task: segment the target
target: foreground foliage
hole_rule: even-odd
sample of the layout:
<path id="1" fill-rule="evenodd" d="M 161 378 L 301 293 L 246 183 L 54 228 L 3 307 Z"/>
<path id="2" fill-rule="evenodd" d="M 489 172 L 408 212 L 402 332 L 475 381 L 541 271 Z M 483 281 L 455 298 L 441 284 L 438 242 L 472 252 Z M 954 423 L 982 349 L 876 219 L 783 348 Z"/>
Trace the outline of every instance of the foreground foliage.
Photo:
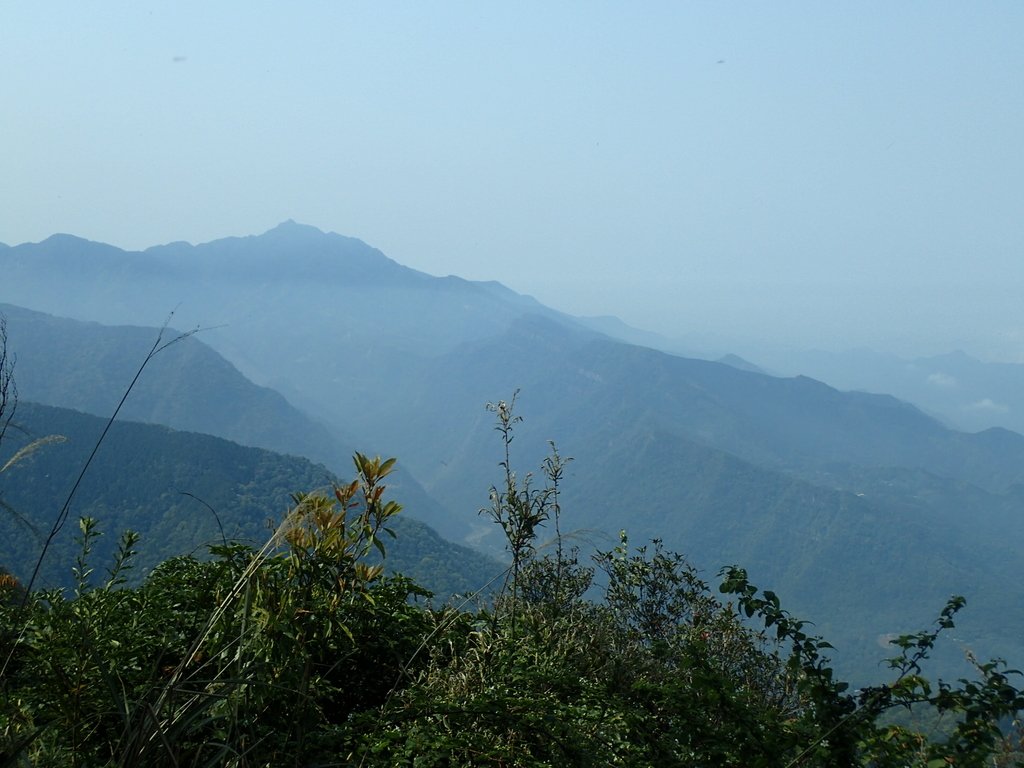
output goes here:
<path id="1" fill-rule="evenodd" d="M 428 594 L 403 576 L 386 576 L 379 558 L 399 505 L 385 499 L 383 482 L 395 462 L 355 455 L 356 479 L 326 495 L 300 495 L 274 537 L 260 550 L 231 543 L 213 548 L 209 560 L 181 557 L 161 563 L 138 587 L 126 586 L 138 537 L 126 533 L 105 578 L 92 573 L 89 554 L 99 533 L 93 520 L 83 520 L 74 591 L 23 593 L 12 579 L 0 579 L 0 748 L 6 765 L 229 765 L 757 766 L 978 766 L 1018 764 L 1007 738 L 1024 698 L 1001 661 L 977 665 L 978 680 L 931 684 L 921 670 L 939 632 L 951 627 L 963 600 L 951 599 L 933 629 L 896 639 L 891 683 L 854 692 L 836 678 L 824 654 L 830 646 L 782 608 L 776 594 L 757 590 L 738 567 L 723 572 L 724 603 L 683 559 L 655 542 L 636 548 L 626 539 L 586 564 L 557 537 L 553 553 L 537 552 L 539 531 L 558 528 L 558 488 L 564 462 L 555 451 L 545 465 L 543 486 L 513 473 L 507 453 L 515 420 L 508 404 L 495 406 L 506 451 L 504 485 L 492 490 L 488 514 L 507 534 L 512 561 L 501 596 L 487 606 L 431 607 Z M 884 719 L 887 711 L 923 706 L 949 720 L 945 732 L 930 738 Z"/>

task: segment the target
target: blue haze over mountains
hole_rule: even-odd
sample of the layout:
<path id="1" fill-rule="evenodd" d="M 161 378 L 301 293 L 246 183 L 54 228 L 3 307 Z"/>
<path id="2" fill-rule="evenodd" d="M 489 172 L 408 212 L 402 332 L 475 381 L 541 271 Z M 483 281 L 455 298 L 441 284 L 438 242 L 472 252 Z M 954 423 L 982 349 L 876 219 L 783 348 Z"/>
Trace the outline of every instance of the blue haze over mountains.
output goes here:
<path id="1" fill-rule="evenodd" d="M 498 536 L 475 515 L 498 476 L 499 447 L 485 404 L 521 390 L 513 462 L 523 471 L 537 467 L 551 439 L 573 462 L 564 484 L 564 527 L 583 548 L 611 546 L 624 528 L 636 544 L 654 536 L 685 554 L 713 580 L 717 567 L 734 562 L 747 566 L 755 583 L 777 590 L 793 610 L 813 620 L 838 647 L 839 661 L 859 669 L 885 655 L 884 636 L 925 627 L 952 591 L 967 594 L 970 607 L 956 636 L 982 655 L 1024 656 L 1020 573 L 1024 468 L 1024 436 L 999 427 L 973 434 L 952 429 L 1019 425 L 1014 390 L 1020 366 L 987 367 L 962 356 L 857 367 L 843 358 L 807 355 L 795 373 L 812 373 L 834 385 L 880 392 L 845 392 L 806 376 L 779 379 L 759 370 L 782 370 L 778 361 L 730 358 L 717 362 L 672 354 L 674 343 L 605 319 L 572 318 L 495 284 L 437 277 L 403 267 L 360 241 L 288 222 L 263 235 L 198 244 L 174 243 L 134 253 L 60 234 L 40 243 L 0 248 L 0 302 L 5 302 L 24 397 L 100 413 L 131 364 L 130 346 L 144 350 L 153 328 L 110 329 L 111 337 L 87 341 L 79 325 L 16 308 L 111 325 L 156 326 L 174 308 L 174 327 L 206 329 L 167 355 L 135 402 L 135 418 L 301 454 L 336 468 L 351 449 L 399 456 L 413 500 L 399 499 L 450 538 L 498 552 Z M 953 668 L 962 652 L 951 640 L 940 659 Z M 219 404 L 234 400 L 256 410 L 231 414 Z M 924 410 L 883 392 L 891 391 L 920 403 Z M 247 397 L 223 395 L 244 387 Z"/>

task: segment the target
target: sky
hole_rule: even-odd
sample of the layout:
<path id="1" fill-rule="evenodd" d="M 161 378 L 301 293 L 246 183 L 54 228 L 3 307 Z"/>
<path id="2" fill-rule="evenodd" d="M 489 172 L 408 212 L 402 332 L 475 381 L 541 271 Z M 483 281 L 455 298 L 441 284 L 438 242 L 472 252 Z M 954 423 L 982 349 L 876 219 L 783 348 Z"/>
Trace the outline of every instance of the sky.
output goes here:
<path id="1" fill-rule="evenodd" d="M 64 232 L 134 250 L 176 240 L 196 242 L 266 231 L 287 218 L 365 240 L 402 264 L 439 275 L 498 281 L 574 315 L 611 315 L 670 337 L 723 341 L 743 351 L 769 344 L 841 349 L 864 346 L 906 355 L 962 349 L 989 360 L 1024 360 L 1024 2 L 533 3 L 165 2 L 4 3 L 0 17 L 0 243 L 17 244 Z"/>

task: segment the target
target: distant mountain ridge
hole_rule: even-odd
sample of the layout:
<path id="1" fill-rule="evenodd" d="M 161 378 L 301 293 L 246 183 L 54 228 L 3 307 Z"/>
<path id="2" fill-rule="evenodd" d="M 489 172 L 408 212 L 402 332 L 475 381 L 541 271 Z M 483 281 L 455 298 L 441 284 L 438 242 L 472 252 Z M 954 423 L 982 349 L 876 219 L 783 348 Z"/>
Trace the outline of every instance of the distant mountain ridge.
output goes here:
<path id="1" fill-rule="evenodd" d="M 343 427 L 347 414 L 320 396 L 326 382 L 341 381 L 356 398 L 372 397 L 380 372 L 402 375 L 407 358 L 441 353 L 464 341 L 499 334 L 512 320 L 530 312 L 568 324 L 572 319 L 495 283 L 476 283 L 453 277 L 433 277 L 397 264 L 363 242 L 288 221 L 259 236 L 223 239 L 195 246 L 180 242 L 133 253 L 61 234 L 37 244 L 22 244 L 0 253 L 0 300 L 53 314 L 109 324 L 156 325 L 175 309 L 175 323 L 183 328 L 204 327 L 203 339 L 257 384 L 273 387 L 304 410 L 328 408 L 320 415 Z M 344 356 L 327 352 L 338 345 L 346 347 Z"/>
<path id="2" fill-rule="evenodd" d="M 180 277 L 210 279 L 225 277 L 241 280 L 344 280 L 348 282 L 372 281 L 383 278 L 415 285 L 433 278 L 425 273 L 402 266 L 360 240 L 333 233 L 325 233 L 313 227 L 289 220 L 259 236 L 230 237 L 196 245 L 180 242 L 150 247 L 141 253 L 146 259 L 167 269 L 173 269 Z"/>
<path id="3" fill-rule="evenodd" d="M 179 323 L 186 327 L 193 326 L 197 300 L 211 294 L 236 306 L 253 295 L 272 299 L 276 283 L 309 283 L 308 289 L 319 294 L 318 288 L 334 283 L 350 288 L 385 284 L 389 291 L 412 289 L 458 296 L 478 302 L 486 298 L 488 309 L 503 305 L 505 315 L 529 311 L 570 320 L 565 316 L 494 281 L 474 282 L 453 276 L 437 277 L 400 265 L 361 240 L 319 230 L 289 220 L 261 235 L 225 238 L 197 245 L 177 242 L 133 252 L 67 235 L 55 235 L 39 243 L 27 243 L 9 248 L 2 265 L 9 283 L 0 299 L 56 314 L 73 314 L 79 307 L 91 310 L 87 319 L 113 324 L 138 323 L 138 310 L 151 311 L 153 294 L 167 294 L 168 312 L 182 303 Z M 77 297 L 30 295 L 40 275 L 50 272 L 56 277 L 69 270 L 76 273 L 84 268 Z M 89 297 L 117 295 L 124 283 L 142 280 L 147 297 L 121 294 L 120 301 L 103 304 Z M 218 282 L 212 291 L 203 290 L 205 282 L 231 278 L 231 291 Z M 219 305 L 213 304 L 204 310 L 214 314 Z M 20 302 L 12 297 L 19 292 L 25 294 Z M 208 321 L 197 323 L 205 328 L 215 324 Z M 154 279 L 164 280 L 166 285 L 153 284 Z"/>
<path id="4" fill-rule="evenodd" d="M 845 465 L 917 467 L 999 492 L 1024 480 L 1024 437 L 1008 432 L 973 435 L 954 432 L 910 405 L 886 395 L 844 393 L 807 377 L 776 378 L 708 361 L 682 358 L 600 337 L 582 335 L 536 318 L 524 318 L 503 335 L 435 358 L 415 374 L 429 401 L 484 402 L 489 393 L 508 391 L 512 376 L 523 390 L 524 408 L 549 428 L 559 425 L 560 443 L 594 419 L 634 424 L 648 422 L 760 465 L 812 478 Z M 406 431 L 407 420 L 418 419 L 412 411 L 383 429 Z M 425 421 L 413 434 L 438 434 L 439 426 Z M 431 453 L 436 454 L 441 443 L 431 438 Z"/>
<path id="5" fill-rule="evenodd" d="M 801 372 L 842 389 L 889 393 L 914 404 L 957 429 L 978 431 L 998 426 L 1024 433 L 1024 364 L 1008 362 L 983 362 L 961 351 L 925 357 L 903 358 L 861 349 L 842 352 L 807 351 L 790 353 L 787 359 L 770 360 L 766 367 L 787 373 Z"/>

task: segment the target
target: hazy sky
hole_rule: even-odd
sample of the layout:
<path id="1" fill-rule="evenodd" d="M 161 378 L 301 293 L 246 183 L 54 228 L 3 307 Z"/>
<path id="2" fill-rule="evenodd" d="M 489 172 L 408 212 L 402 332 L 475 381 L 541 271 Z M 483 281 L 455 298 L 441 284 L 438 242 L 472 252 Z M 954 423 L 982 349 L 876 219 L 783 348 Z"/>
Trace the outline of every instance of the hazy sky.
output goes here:
<path id="1" fill-rule="evenodd" d="M 585 3 L 107 2 L 3 3 L 0 17 L 0 241 L 13 244 L 67 232 L 129 248 L 261 232 L 288 218 L 363 239 L 400 262 L 431 273 L 497 280 L 571 313 L 613 315 L 667 335 L 719 334 L 836 348 L 863 343 L 899 351 L 941 351 L 959 346 L 989 358 L 1024 359 L 1024 2 Z"/>

